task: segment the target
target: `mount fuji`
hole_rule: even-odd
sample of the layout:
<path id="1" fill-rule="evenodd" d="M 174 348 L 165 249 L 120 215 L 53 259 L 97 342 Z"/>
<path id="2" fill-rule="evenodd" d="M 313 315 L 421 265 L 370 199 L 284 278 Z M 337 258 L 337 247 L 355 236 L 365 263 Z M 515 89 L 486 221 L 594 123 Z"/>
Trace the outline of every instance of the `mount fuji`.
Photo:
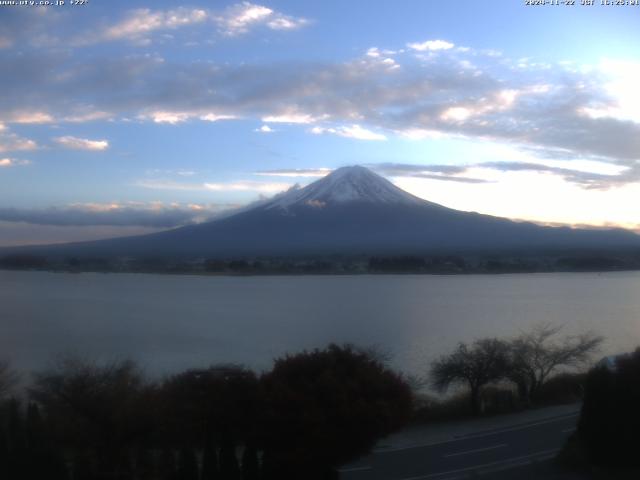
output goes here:
<path id="1" fill-rule="evenodd" d="M 188 258 L 219 258 L 273 256 L 423 254 L 434 252 L 500 252 L 516 250 L 532 251 L 578 249 L 603 249 L 640 247 L 640 236 L 621 229 L 598 230 L 551 227 L 451 209 L 411 195 L 365 167 L 352 166 L 338 169 L 303 188 L 295 187 L 268 200 L 252 205 L 222 218 L 158 233 L 98 241 L 25 248 L 20 250 L 49 255 L 98 256 L 158 256 Z"/>

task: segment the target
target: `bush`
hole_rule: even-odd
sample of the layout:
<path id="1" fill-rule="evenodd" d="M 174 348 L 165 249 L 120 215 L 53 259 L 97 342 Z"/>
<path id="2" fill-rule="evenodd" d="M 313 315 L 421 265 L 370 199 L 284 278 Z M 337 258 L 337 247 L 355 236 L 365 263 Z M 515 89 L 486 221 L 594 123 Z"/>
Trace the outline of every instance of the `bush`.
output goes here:
<path id="1" fill-rule="evenodd" d="M 230 438 L 239 438 L 244 440 L 252 436 L 258 420 L 258 413 L 263 409 L 258 380 L 254 372 L 241 366 L 231 365 L 220 365 L 202 369 L 191 369 L 168 378 L 158 390 L 163 404 L 162 414 L 165 439 L 170 444 L 192 444 L 200 448 L 210 444 L 220 447 L 223 433 Z"/>
<path id="2" fill-rule="evenodd" d="M 349 346 L 330 345 L 328 348 L 277 359 L 272 371 L 263 377 L 262 382 L 266 396 L 267 414 L 264 440 L 266 463 L 273 465 L 275 470 L 264 472 L 279 480 L 298 478 L 302 468 L 315 474 L 317 479 L 334 478 L 336 467 L 369 452 L 377 440 L 402 427 L 410 417 L 412 410 L 412 391 L 405 379 L 387 368 L 372 355 Z"/>
<path id="3" fill-rule="evenodd" d="M 535 395 L 533 399 L 536 404 L 542 406 L 575 403 L 583 399 L 584 393 L 584 388 L 587 375 L 584 373 L 562 373 L 550 378 L 546 383 L 541 386 L 539 390 Z"/>
<path id="4" fill-rule="evenodd" d="M 436 399 L 429 395 L 422 395 L 418 398 L 413 421 L 417 423 L 424 423 L 439 422 L 464 419 L 475 415 L 469 402 L 469 393 L 464 390 L 443 399 Z M 491 415 L 509 413 L 519 410 L 513 390 L 499 386 L 487 386 L 481 392 L 480 397 L 483 413 Z"/>
<path id="5" fill-rule="evenodd" d="M 483 407 L 483 413 L 492 415 L 510 413 L 518 410 L 518 403 L 513 390 L 502 386 L 495 386 L 491 385 L 483 389 L 481 393 L 481 400 Z"/>
<path id="6" fill-rule="evenodd" d="M 640 467 L 640 457 L 637 453 L 637 438 L 640 428 L 640 348 L 631 355 L 618 360 L 616 368 L 597 367 L 591 370 L 586 378 L 585 398 L 578 426 L 578 432 L 581 444 L 590 463 L 597 465 L 621 467 Z"/>
<path id="7" fill-rule="evenodd" d="M 439 422 L 464 418 L 469 417 L 473 415 L 471 407 L 469 403 L 468 393 L 463 391 L 455 394 L 443 399 L 434 397 L 430 395 L 420 395 L 417 399 L 415 413 L 413 419 L 417 423 L 426 423 Z"/>

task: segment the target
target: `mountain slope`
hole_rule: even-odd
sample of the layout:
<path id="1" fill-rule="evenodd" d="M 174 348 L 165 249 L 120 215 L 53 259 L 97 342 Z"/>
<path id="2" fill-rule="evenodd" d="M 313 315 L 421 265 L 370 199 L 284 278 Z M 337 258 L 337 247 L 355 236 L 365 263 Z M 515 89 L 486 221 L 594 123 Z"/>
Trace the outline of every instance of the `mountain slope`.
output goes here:
<path id="1" fill-rule="evenodd" d="M 640 236 L 624 230 L 584 230 L 546 227 L 446 208 L 411 195 L 364 167 L 343 167 L 304 188 L 294 188 L 263 203 L 217 220 L 149 235 L 44 247 L 28 248 L 30 252 L 54 255 L 95 256 L 153 256 L 204 257 L 316 255 L 336 254 L 418 254 L 439 251 L 456 252 L 522 250 L 581 249 L 605 249 L 629 247 L 640 247 Z"/>

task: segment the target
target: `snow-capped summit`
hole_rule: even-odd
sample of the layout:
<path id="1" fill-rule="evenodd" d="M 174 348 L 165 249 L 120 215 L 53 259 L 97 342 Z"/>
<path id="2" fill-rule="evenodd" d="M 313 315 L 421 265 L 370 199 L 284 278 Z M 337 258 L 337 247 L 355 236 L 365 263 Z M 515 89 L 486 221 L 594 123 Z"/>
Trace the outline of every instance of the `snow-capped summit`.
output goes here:
<path id="1" fill-rule="evenodd" d="M 294 188 L 268 202 L 265 208 L 270 209 L 277 208 L 288 209 L 294 206 L 308 206 L 320 208 L 329 205 L 329 206 L 348 203 L 354 203 L 410 205 L 419 205 L 427 202 L 402 190 L 383 177 L 362 166 L 349 166 L 337 169 L 321 179 L 314 182 L 303 188 Z"/>

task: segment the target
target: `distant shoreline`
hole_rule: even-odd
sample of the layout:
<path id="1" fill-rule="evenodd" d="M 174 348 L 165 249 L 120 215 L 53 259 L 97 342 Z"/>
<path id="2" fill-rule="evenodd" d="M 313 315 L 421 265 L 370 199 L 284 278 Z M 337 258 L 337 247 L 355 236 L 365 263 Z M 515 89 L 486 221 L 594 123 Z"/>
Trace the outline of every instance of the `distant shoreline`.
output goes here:
<path id="1" fill-rule="evenodd" d="M 129 270 L 104 270 L 88 269 L 84 270 L 50 269 L 4 268 L 0 267 L 0 272 L 34 272 L 60 274 L 130 274 L 153 275 L 181 276 L 218 277 L 236 278 L 275 277 L 282 277 L 303 276 L 308 277 L 333 276 L 446 276 L 519 275 L 544 274 L 556 273 L 593 274 L 636 272 L 640 272 L 640 268 L 628 268 L 604 270 L 548 270 L 477 271 L 441 272 L 407 271 L 372 272 L 367 271 L 359 272 L 346 272 L 342 271 L 328 272 L 219 272 L 185 271 Z"/>
<path id="2" fill-rule="evenodd" d="M 499 253 L 363 256 L 327 256 L 289 257 L 219 258 L 116 257 L 58 257 L 39 255 L 17 254 L 0 257 L 0 269 L 78 273 L 82 272 L 115 273 L 182 274 L 210 276 L 270 276 L 293 275 L 384 275 L 388 274 L 431 275 L 496 274 L 525 273 L 639 271 L 640 267 L 640 251 L 582 251 L 539 254 L 510 252 Z"/>

